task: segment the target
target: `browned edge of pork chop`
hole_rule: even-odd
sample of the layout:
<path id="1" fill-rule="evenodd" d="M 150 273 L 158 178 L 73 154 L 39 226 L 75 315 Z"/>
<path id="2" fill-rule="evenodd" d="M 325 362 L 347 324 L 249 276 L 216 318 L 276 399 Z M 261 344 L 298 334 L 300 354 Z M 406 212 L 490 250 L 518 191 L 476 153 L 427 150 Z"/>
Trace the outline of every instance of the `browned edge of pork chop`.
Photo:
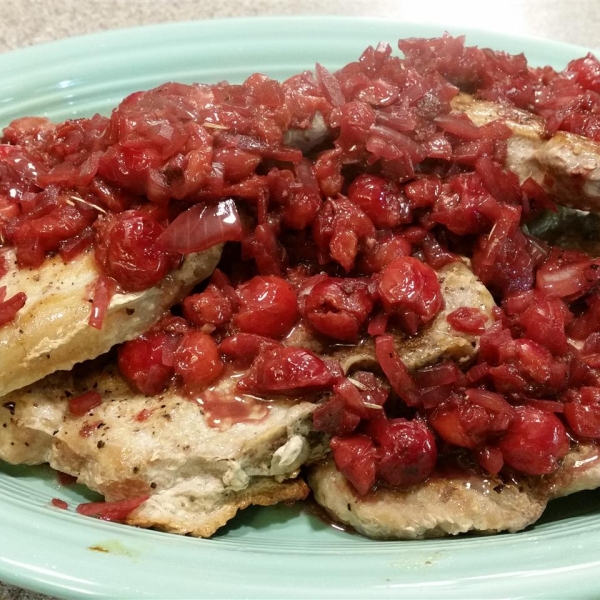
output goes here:
<path id="1" fill-rule="evenodd" d="M 383 487 L 361 496 L 336 468 L 331 459 L 309 468 L 307 479 L 316 501 L 336 521 L 353 528 L 365 536 L 381 539 L 411 539 L 432 538 L 471 532 L 490 534 L 503 531 L 516 532 L 534 524 L 542 515 L 549 500 L 600 487 L 600 449 L 594 443 L 580 443 L 571 450 L 558 470 L 550 475 L 537 477 L 520 475 L 504 480 L 479 473 L 455 470 L 433 475 L 428 481 L 402 490 Z"/>
<path id="2" fill-rule="evenodd" d="M 506 168 L 517 174 L 521 182 L 531 177 L 562 204 L 582 210 L 600 211 L 600 143 L 578 135 L 561 131 L 546 139 L 544 133 L 544 122 L 542 118 L 526 111 L 509 106 L 476 99 L 468 94 L 461 93 L 452 100 L 452 109 L 465 113 L 476 125 L 480 126 L 495 120 L 501 120 L 513 130 L 513 136 L 508 139 Z"/>

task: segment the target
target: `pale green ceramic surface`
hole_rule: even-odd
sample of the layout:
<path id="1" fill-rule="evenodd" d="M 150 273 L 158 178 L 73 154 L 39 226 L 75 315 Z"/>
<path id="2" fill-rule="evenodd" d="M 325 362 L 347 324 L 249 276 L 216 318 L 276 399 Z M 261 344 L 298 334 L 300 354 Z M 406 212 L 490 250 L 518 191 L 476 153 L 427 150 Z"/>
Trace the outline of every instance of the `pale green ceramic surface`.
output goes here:
<path id="1" fill-rule="evenodd" d="M 469 537 L 421 542 L 374 542 L 333 529 L 298 508 L 250 509 L 212 540 L 198 540 L 120 526 L 82 517 L 73 512 L 74 505 L 93 496 L 77 488 L 59 488 L 48 469 L 12 468 L 0 462 L 0 580 L 61 597 L 188 598 L 599 598 L 600 492 L 587 492 L 552 504 L 541 522 L 528 532 L 484 538 Z M 0 126 L 19 116 L 38 114 L 57 119 L 108 112 L 125 94 L 170 80 L 212 82 L 223 79 L 239 81 L 256 70 L 280 79 L 321 62 L 332 70 L 357 57 L 367 45 L 408 36 L 433 36 L 443 33 L 438 27 L 380 20 L 328 18 L 295 18 L 218 21 L 174 24 L 98 34 L 35 47 L 0 56 Z M 552 64 L 558 68 L 587 51 L 574 46 L 467 31 L 468 42 L 514 52 L 525 52 L 532 64 Z M 52 497 L 67 499 L 72 508 L 67 512 L 50 507 Z"/>

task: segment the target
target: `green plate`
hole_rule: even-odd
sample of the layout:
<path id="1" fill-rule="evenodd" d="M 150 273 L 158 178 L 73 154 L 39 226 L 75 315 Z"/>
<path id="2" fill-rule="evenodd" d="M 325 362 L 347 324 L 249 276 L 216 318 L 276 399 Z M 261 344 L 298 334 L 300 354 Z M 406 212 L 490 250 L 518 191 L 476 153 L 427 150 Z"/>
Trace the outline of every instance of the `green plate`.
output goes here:
<path id="1" fill-rule="evenodd" d="M 540 523 L 523 533 L 490 537 L 465 537 L 435 541 L 375 542 L 333 528 L 300 507 L 247 510 L 212 540 L 201 540 L 126 527 L 79 516 L 72 508 L 91 496 L 84 489 L 59 487 L 49 470 L 42 468 L 16 468 L 0 463 L 0 580 L 60 597 L 179 598 L 516 598 L 595 598 L 600 592 L 598 581 L 600 533 L 600 492 L 587 492 L 553 503 Z M 126 94 L 170 80 L 213 82 L 224 79 L 240 81 L 256 70 L 280 79 L 321 62 L 332 70 L 356 58 L 367 45 L 408 36 L 436 36 L 444 32 L 437 26 L 370 19 L 331 18 L 249 19 L 172 24 L 103 33 L 24 49 L 0 56 L 0 125 L 23 115 L 46 115 L 55 120 L 108 112 Z M 560 67 L 588 50 L 574 46 L 474 31 L 466 32 L 468 42 L 513 52 L 525 52 L 532 64 Z M 71 508 L 65 512 L 49 505 L 53 496 L 67 500 Z"/>

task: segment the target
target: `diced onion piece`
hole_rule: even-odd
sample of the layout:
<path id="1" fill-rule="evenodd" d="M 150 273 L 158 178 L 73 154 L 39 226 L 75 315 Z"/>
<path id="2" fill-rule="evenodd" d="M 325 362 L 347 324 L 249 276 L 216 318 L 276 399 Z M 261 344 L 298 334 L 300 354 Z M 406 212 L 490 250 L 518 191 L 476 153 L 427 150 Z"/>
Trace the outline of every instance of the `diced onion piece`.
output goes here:
<path id="1" fill-rule="evenodd" d="M 80 396 L 70 399 L 68 404 L 71 415 L 78 417 L 84 416 L 88 412 L 102 403 L 102 396 L 96 391 L 89 391 Z"/>
<path id="2" fill-rule="evenodd" d="M 226 199 L 215 205 L 197 204 L 181 214 L 170 224 L 157 240 L 157 247 L 162 250 L 184 254 L 195 252 L 201 252 L 217 244 L 229 241 L 240 241 L 242 237 L 242 228 L 240 218 L 233 199 Z"/>
<path id="3" fill-rule="evenodd" d="M 339 82 L 334 75 L 317 62 L 316 67 L 316 78 L 324 93 L 330 102 L 335 106 L 342 106 L 346 101 Z"/>
<path id="4" fill-rule="evenodd" d="M 4 285 L 0 290 L 0 327 L 11 321 L 15 318 L 18 311 L 25 305 L 27 298 L 26 294 L 23 292 L 19 292 L 7 300 L 4 300 L 6 293 L 6 288 Z"/>
<path id="5" fill-rule="evenodd" d="M 101 275 L 98 279 L 94 288 L 92 306 L 92 308 L 88 322 L 89 325 L 99 330 L 102 329 L 103 322 L 111 300 L 116 288 L 116 283 L 114 279 Z"/>
<path id="6" fill-rule="evenodd" d="M 147 500 L 150 496 L 143 496 L 115 502 L 94 502 L 81 504 L 77 506 L 76 511 L 81 515 L 97 517 L 103 520 L 115 522 L 123 522 L 137 508 Z"/>
<path id="7" fill-rule="evenodd" d="M 394 390 L 407 405 L 412 406 L 416 406 L 420 401 L 418 389 L 406 366 L 397 353 L 395 349 L 393 337 L 390 335 L 379 335 L 375 341 L 376 358 Z"/>

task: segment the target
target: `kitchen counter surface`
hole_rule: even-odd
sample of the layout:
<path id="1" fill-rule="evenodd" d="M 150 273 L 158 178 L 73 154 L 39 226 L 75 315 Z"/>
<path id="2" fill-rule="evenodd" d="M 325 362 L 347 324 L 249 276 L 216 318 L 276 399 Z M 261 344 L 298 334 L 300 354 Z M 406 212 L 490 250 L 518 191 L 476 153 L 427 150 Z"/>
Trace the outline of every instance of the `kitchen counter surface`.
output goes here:
<path id="1" fill-rule="evenodd" d="M 596 0 L 506 0 L 502 3 L 487 4 L 477 0 L 459 0 L 452 2 L 433 0 L 410 2 L 403 0 L 330 0 L 326 3 L 318 0 L 289 1 L 251 0 L 222 1 L 213 4 L 196 0 L 106 0 L 2 0 L 2 31 L 0 35 L 0 53 L 30 45 L 96 31 L 172 21 L 274 15 L 326 15 L 367 16 L 441 23 L 453 28 L 476 27 L 519 35 L 527 35 L 572 43 L 591 48 L 600 48 L 600 2 Z M 44 600 L 46 597 L 0 583 L 0 600 Z"/>

